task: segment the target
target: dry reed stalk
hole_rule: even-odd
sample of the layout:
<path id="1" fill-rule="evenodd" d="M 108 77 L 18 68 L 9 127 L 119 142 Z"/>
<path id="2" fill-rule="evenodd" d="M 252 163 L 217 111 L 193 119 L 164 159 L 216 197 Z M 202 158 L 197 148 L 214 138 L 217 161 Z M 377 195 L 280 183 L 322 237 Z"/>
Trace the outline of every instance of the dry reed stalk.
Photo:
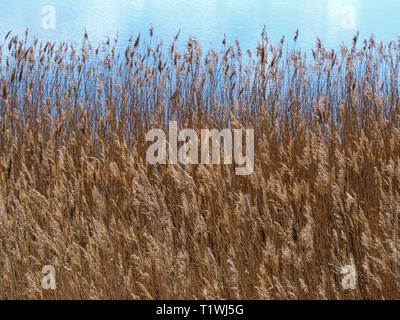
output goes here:
<path id="1" fill-rule="evenodd" d="M 270 44 L 265 29 L 254 56 L 249 49 L 245 60 L 238 41 L 230 47 L 224 38 L 222 51 L 211 50 L 203 54 L 199 42 L 190 38 L 182 51 L 176 47 L 179 32 L 166 52 L 159 43 L 148 44 L 139 34 L 120 56 L 116 50 L 118 36 L 93 48 L 86 32 L 80 53 L 70 44 L 43 43 L 7 35 L 0 51 L 7 58 L 0 61 L 0 259 L 0 298 L 39 299 L 333 299 L 398 299 L 400 286 L 398 253 L 400 172 L 400 152 L 398 67 L 400 46 L 377 44 L 373 38 L 364 41 L 364 48 L 357 47 L 358 35 L 350 48 L 342 46 L 339 52 L 327 51 L 318 39 L 311 61 L 300 50 L 283 52 L 284 37 L 277 45 Z M 147 164 L 145 135 L 152 127 L 167 130 L 170 119 L 176 120 L 181 128 L 253 128 L 256 136 L 254 173 L 246 177 L 235 176 L 232 166 L 181 165 L 165 166 Z M 42 265 L 54 265 L 57 271 L 57 291 L 47 291 L 40 287 Z M 354 263 L 358 286 L 353 290 L 343 289 L 341 267 Z"/>

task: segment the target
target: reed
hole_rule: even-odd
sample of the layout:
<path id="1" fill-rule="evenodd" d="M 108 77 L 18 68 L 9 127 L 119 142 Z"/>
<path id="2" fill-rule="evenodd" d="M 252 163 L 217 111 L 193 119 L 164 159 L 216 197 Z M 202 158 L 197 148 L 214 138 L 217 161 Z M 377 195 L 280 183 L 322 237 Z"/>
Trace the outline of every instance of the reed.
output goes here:
<path id="1" fill-rule="evenodd" d="M 376 42 L 373 37 L 362 42 L 355 36 L 353 46 L 328 51 L 319 39 L 310 56 L 293 45 L 298 35 L 287 46 L 284 37 L 278 44 L 271 44 L 264 29 L 256 49 L 243 54 L 238 41 L 230 47 L 224 39 L 222 49 L 203 52 L 198 41 L 190 37 L 183 49 L 177 47 L 179 33 L 168 47 L 159 43 L 147 44 L 143 36 L 134 37 L 124 51 L 117 50 L 118 37 L 93 46 L 86 33 L 79 49 L 71 43 L 45 43 L 8 33 L 0 50 L 0 198 L 0 299 L 43 299 L 398 299 L 400 290 L 399 265 L 400 120 L 399 83 L 400 39 L 386 44 Z M 177 120 L 180 128 L 211 128 L 242 127 L 255 129 L 255 172 L 248 176 L 236 176 L 231 165 L 150 165 L 146 163 L 146 132 L 154 128 L 167 129 L 169 120 Z M 57 290 L 44 290 L 41 286 L 43 265 L 54 265 L 57 273 Z M 357 276 L 356 289 L 343 289 L 341 267 L 354 263 Z"/>

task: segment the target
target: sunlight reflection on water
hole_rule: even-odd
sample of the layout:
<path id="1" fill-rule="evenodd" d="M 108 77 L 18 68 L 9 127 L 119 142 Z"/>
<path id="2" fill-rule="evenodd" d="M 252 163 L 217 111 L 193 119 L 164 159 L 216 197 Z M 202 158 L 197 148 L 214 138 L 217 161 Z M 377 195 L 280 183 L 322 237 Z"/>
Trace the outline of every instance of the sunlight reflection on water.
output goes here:
<path id="1" fill-rule="evenodd" d="M 71 40 L 81 44 L 84 28 L 87 28 L 91 42 L 103 40 L 108 36 L 113 37 L 118 29 L 120 36 L 119 47 L 124 47 L 131 34 L 136 35 L 140 32 L 147 36 L 149 27 L 153 24 L 156 36 L 163 38 L 164 42 L 169 42 L 177 32 L 181 30 L 181 44 L 191 35 L 200 40 L 204 49 L 212 45 L 215 49 L 220 46 L 225 33 L 230 44 L 238 37 L 243 50 L 256 47 L 263 25 L 266 25 L 269 37 L 275 44 L 285 34 L 290 42 L 297 28 L 301 29 L 297 46 L 306 49 L 313 48 L 317 34 L 327 47 L 338 47 L 342 41 L 348 44 L 358 29 L 362 38 L 368 38 L 373 32 L 377 39 L 387 41 L 395 39 L 400 27 L 398 16 L 400 0 L 386 0 L 382 3 L 371 0 L 195 0 L 72 0 L 68 1 L 62 0 L 17 0 L 9 1 L 1 0 L 0 5 L 0 34 L 2 38 L 11 28 L 16 33 L 23 35 L 28 26 L 31 34 L 42 40 Z M 41 13 L 45 5 L 55 8 L 55 28 L 44 29 L 43 20 L 49 12 Z"/>

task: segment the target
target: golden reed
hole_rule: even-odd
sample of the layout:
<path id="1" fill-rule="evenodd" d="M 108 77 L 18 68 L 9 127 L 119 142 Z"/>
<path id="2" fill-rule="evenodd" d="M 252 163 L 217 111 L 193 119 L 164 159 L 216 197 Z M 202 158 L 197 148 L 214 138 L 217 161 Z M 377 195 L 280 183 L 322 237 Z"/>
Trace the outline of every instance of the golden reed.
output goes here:
<path id="1" fill-rule="evenodd" d="M 400 289 L 399 266 L 400 119 L 399 84 L 400 39 L 386 44 L 376 42 L 373 38 L 360 42 L 357 35 L 351 47 L 342 46 L 339 51 L 327 50 L 319 40 L 310 55 L 298 49 L 287 49 L 284 38 L 276 45 L 271 45 L 264 30 L 257 49 L 243 54 L 239 42 L 229 47 L 224 39 L 222 50 L 203 53 L 197 40 L 190 38 L 183 50 L 176 47 L 179 33 L 168 48 L 160 43 L 149 45 L 140 36 L 133 38 L 120 56 L 117 49 L 118 37 L 93 47 L 86 34 L 79 49 L 70 43 L 44 43 L 8 33 L 1 47 L 0 80 L 0 298 L 40 299 L 398 299 Z M 151 165 L 146 162 L 146 133 L 155 127 L 167 131 L 170 120 L 177 121 L 179 128 L 191 128 L 197 131 L 207 128 L 254 128 L 255 142 L 253 175 L 235 176 L 233 165 Z M 56 290 L 44 290 L 41 285 L 43 265 L 53 265 L 56 271 Z M 343 270 L 355 270 L 355 288 L 343 287 Z"/>

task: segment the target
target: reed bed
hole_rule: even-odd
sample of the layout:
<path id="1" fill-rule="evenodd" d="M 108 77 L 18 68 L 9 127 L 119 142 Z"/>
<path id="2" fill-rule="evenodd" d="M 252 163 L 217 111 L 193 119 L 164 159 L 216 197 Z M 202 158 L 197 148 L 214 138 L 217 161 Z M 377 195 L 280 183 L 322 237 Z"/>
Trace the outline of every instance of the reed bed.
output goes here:
<path id="1" fill-rule="evenodd" d="M 356 34 L 352 46 L 328 51 L 318 39 L 311 55 L 295 47 L 297 37 L 271 44 L 264 29 L 256 50 L 243 52 L 238 41 L 230 45 L 223 41 L 222 49 L 203 52 L 197 39 L 189 38 L 184 48 L 176 46 L 179 34 L 167 45 L 148 40 L 154 35 L 152 29 L 150 35 L 133 37 L 124 51 L 117 50 L 118 36 L 93 46 L 85 32 L 82 44 L 42 42 L 27 35 L 7 34 L 0 50 L 0 193 L 0 299 L 398 299 L 400 287 L 399 253 L 400 131 L 399 76 L 400 40 L 380 44 L 372 37 L 363 41 Z M 252 128 L 255 134 L 255 167 L 252 176 L 235 176 L 233 165 L 148 165 L 145 156 L 149 143 L 145 141 L 146 132 L 154 128 L 168 129 L 169 120 L 176 120 L 181 128 Z M 41 286 L 43 265 L 53 265 L 56 270 L 56 290 L 44 290 Z M 356 271 L 356 289 L 344 289 L 342 268 L 352 264 Z"/>

